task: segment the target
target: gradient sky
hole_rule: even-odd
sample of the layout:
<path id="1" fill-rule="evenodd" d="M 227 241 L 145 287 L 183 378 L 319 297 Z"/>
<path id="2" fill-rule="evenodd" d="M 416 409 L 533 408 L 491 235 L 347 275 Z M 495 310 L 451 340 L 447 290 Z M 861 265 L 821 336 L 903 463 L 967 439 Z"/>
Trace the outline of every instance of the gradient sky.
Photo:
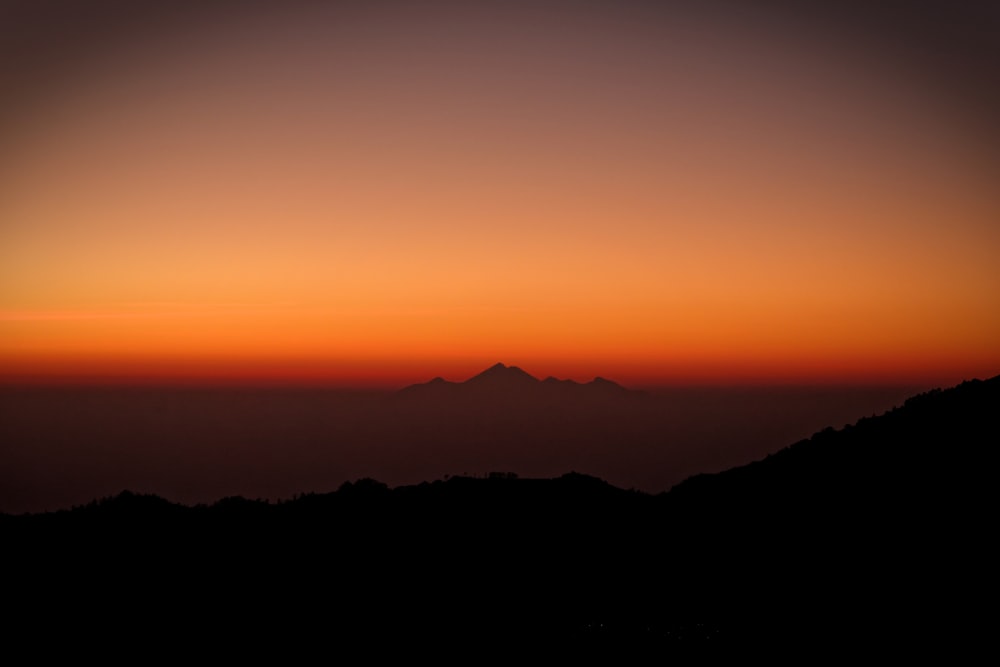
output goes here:
<path id="1" fill-rule="evenodd" d="M 7 381 L 300 381 L 394 386 L 439 375 L 458 380 L 500 360 L 541 376 L 610 377 L 634 385 L 689 382 L 952 382 L 1000 373 L 1000 166 L 995 99 L 981 90 L 995 75 L 993 52 L 975 52 L 982 17 L 955 9 L 949 34 L 932 28 L 936 3 L 921 3 L 901 28 L 881 14 L 858 26 L 851 14 L 815 18 L 771 1 L 752 11 L 739 3 L 569 3 L 219 3 L 125 11 L 126 3 L 95 2 L 109 14 L 63 13 L 74 3 L 12 3 L 6 24 L 4 96 L 11 101 L 0 115 L 0 379 Z"/>

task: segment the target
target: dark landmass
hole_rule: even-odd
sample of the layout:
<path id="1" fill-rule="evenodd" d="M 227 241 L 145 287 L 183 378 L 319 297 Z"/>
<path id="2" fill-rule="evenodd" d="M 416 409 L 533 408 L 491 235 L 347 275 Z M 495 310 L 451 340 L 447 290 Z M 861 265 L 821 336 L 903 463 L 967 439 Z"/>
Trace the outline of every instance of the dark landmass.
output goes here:
<path id="1" fill-rule="evenodd" d="M 128 489 L 192 505 L 232 496 L 286 499 L 304 491 L 331 492 L 347 481 L 369 476 L 395 487 L 456 475 L 511 469 L 523 477 L 552 478 L 571 470 L 584 470 L 615 485 L 656 494 L 695 474 L 720 471 L 754 461 L 827 426 L 851 423 L 860 416 L 884 412 L 929 387 L 680 387 L 639 392 L 597 377 L 591 382 L 536 378 L 517 368 L 499 364 L 464 382 L 433 381 L 396 392 L 336 390 L 318 388 L 196 387 L 0 387 L 0 512 L 15 513 L 61 510 Z"/>
<path id="2" fill-rule="evenodd" d="M 988 639 L 993 629 L 978 608 L 992 590 L 996 494 L 990 453 L 1000 440 L 1000 376 L 914 396 L 899 408 L 839 430 L 827 429 L 759 461 L 717 474 L 695 476 L 661 495 L 624 490 L 587 475 L 572 472 L 553 479 L 526 479 L 500 472 L 478 478 L 462 476 L 393 488 L 370 478 L 344 484 L 334 493 L 302 495 L 280 503 L 233 497 L 193 508 L 129 491 L 67 511 L 28 515 L 0 515 L 10 604 L 37 627 L 92 631 L 96 616 L 153 641 L 193 641 L 193 637 L 219 638 L 220 627 L 239 628 L 240 636 L 264 644 L 274 641 L 315 645 L 358 641 L 442 648 L 471 639 L 486 647 L 541 642 L 558 650 L 654 651 L 696 640 L 809 644 L 814 647 L 874 644 L 910 648 L 947 640 L 958 648 Z"/>

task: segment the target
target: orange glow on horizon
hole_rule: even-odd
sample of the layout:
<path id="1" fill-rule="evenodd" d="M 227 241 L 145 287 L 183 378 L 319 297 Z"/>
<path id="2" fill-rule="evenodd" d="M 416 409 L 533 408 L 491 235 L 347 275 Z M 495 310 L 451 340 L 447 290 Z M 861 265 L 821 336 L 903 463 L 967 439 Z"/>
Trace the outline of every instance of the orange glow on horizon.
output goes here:
<path id="1" fill-rule="evenodd" d="M 183 51 L 170 34 L 133 46 L 112 64 L 93 65 L 7 127 L 0 167 L 0 382 L 250 382 L 395 387 L 440 376 L 459 381 L 500 360 L 534 374 L 588 380 L 598 374 L 634 387 L 684 383 L 950 383 L 1000 373 L 1000 162 L 953 103 L 846 50 L 722 22 L 708 31 L 691 16 L 653 23 L 585 14 L 576 17 L 457 13 L 452 22 L 401 14 L 307 15 L 181 27 Z"/>

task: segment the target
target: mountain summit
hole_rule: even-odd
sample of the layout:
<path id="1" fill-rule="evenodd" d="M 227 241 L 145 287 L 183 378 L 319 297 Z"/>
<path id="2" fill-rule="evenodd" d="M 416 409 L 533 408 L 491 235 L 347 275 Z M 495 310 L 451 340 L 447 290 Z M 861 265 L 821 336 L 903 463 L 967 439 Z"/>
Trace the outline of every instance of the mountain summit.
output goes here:
<path id="1" fill-rule="evenodd" d="M 536 385 L 541 381 L 516 366 L 507 366 L 502 363 L 498 363 L 463 382 L 462 385 L 477 386 L 504 386 L 511 387 Z"/>

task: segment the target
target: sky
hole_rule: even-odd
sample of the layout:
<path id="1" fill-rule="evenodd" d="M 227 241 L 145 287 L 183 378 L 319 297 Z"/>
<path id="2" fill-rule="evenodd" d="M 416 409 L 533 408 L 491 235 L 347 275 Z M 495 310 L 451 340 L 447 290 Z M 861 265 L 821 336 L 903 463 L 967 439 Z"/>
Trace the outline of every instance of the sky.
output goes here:
<path id="1" fill-rule="evenodd" d="M 610 377 L 632 386 L 727 383 L 949 383 L 1000 373 L 1000 94 L 996 93 L 998 12 L 982 3 L 836 3 L 636 2 L 149 2 L 2 2 L 0 146 L 0 382 L 270 382 L 392 387 L 440 376 L 460 380 L 500 360 L 542 377 Z"/>

